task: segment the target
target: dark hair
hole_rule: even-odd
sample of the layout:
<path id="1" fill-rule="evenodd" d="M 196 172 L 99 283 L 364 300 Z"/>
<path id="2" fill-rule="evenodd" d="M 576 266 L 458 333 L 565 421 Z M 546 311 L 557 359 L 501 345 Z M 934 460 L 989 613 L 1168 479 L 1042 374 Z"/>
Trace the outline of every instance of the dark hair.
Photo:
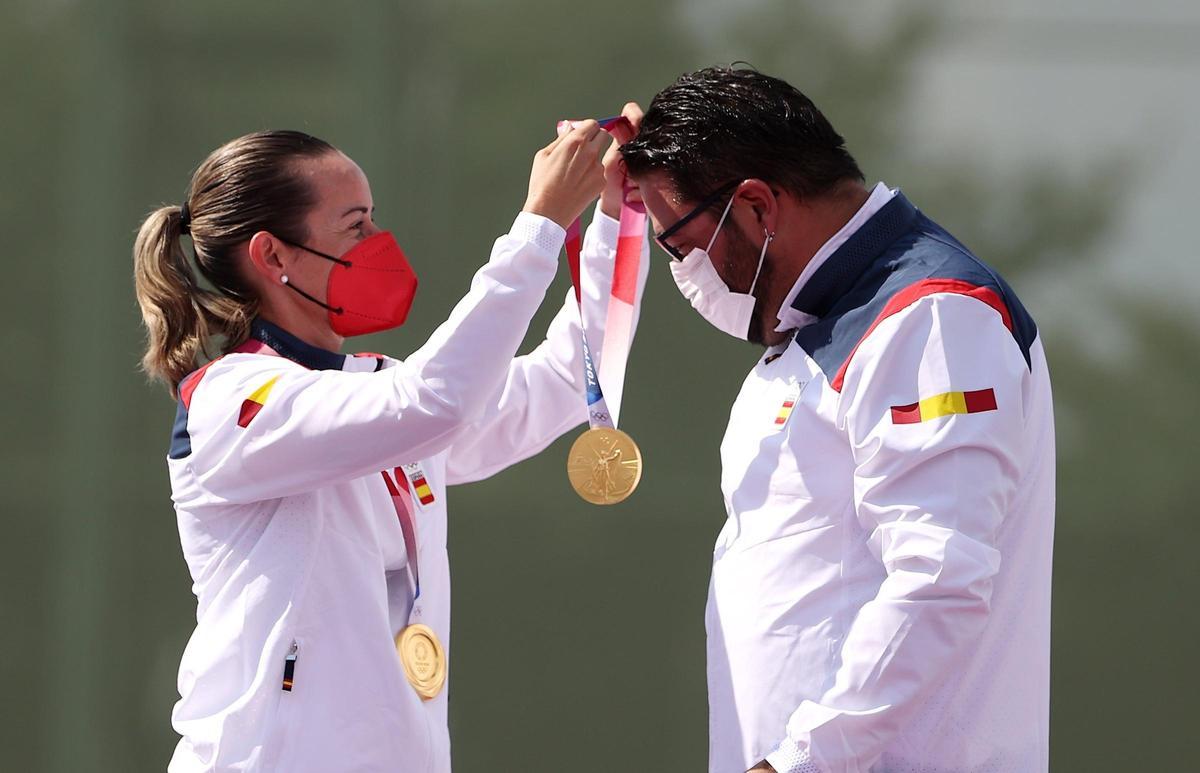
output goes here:
<path id="1" fill-rule="evenodd" d="M 133 252 L 136 295 L 148 335 L 147 350 L 141 363 L 145 372 L 165 382 L 174 396 L 179 381 L 198 366 L 197 357 L 210 355 L 211 340 L 220 336 L 226 349 L 239 345 L 248 337 L 250 324 L 257 312 L 258 300 L 245 282 L 233 250 L 264 229 L 296 243 L 308 238 L 303 221 L 315 202 L 315 193 L 296 162 L 335 151 L 332 145 L 301 132 L 276 130 L 249 134 L 229 142 L 211 153 L 194 173 L 185 196 L 186 218 L 180 205 L 164 205 L 150 213 L 140 226 Z M 180 239 L 190 231 L 197 270 L 217 291 L 204 289 L 194 276 Z"/>
<path id="2" fill-rule="evenodd" d="M 863 175 L 842 138 L 808 97 L 784 81 L 747 68 L 714 67 L 683 75 L 653 98 L 645 115 L 638 135 L 621 149 L 628 170 L 635 178 L 656 171 L 665 172 L 682 201 L 699 201 L 732 180 L 755 178 L 773 183 L 800 197 L 820 196 L 847 179 L 863 180 Z"/>

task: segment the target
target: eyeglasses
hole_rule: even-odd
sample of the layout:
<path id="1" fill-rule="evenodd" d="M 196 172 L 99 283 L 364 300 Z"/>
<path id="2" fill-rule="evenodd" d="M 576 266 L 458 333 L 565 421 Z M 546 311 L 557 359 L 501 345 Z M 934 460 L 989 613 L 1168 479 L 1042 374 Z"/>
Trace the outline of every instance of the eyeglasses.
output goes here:
<path id="1" fill-rule="evenodd" d="M 668 228 L 654 237 L 660 247 L 676 260 L 682 260 L 686 257 L 666 241 L 677 233 L 692 220 L 714 205 L 721 197 L 738 186 L 742 180 L 734 180 L 722 186 L 704 199 L 694 208 Z"/>

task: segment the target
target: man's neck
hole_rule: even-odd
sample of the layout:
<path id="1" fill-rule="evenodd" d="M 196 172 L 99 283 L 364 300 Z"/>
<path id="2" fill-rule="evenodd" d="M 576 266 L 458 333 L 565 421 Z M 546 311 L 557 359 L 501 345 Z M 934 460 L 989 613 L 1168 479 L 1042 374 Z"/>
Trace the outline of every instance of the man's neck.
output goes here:
<path id="1" fill-rule="evenodd" d="M 782 343 L 790 337 L 790 331 L 776 332 L 777 316 L 784 301 L 805 269 L 819 250 L 852 219 L 870 198 L 870 191 L 860 182 L 856 180 L 843 183 L 833 191 L 817 199 L 799 200 L 789 197 L 789 205 L 783 215 L 782 222 L 794 224 L 792 228 L 781 228 L 769 250 L 767 260 L 775 260 L 770 283 L 758 306 L 762 339 L 769 347 Z"/>

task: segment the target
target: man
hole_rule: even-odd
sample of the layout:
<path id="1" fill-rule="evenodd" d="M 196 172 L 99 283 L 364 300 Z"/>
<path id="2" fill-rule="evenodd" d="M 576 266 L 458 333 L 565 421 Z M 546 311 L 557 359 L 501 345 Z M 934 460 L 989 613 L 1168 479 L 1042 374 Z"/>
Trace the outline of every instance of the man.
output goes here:
<path id="1" fill-rule="evenodd" d="M 1050 388 L 1043 350 L 1033 321 L 1004 280 L 899 193 L 880 183 L 870 190 L 843 140 L 808 98 L 783 81 L 746 69 L 708 69 L 683 76 L 653 99 L 636 138 L 621 148 L 629 175 L 637 182 L 677 283 L 701 315 L 725 332 L 768 348 L 744 382 L 722 444 L 722 487 L 728 519 L 717 541 L 707 610 L 711 772 L 733 771 L 1043 771 L 1047 769 L 1051 552 L 1054 509 L 1054 443 Z"/>

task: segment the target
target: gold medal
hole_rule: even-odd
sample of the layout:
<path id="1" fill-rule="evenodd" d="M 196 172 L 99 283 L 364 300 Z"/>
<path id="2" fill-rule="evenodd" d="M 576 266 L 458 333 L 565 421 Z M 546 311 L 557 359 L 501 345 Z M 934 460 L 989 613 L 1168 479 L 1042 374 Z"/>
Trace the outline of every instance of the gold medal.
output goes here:
<path id="1" fill-rule="evenodd" d="M 429 700 L 437 696 L 443 687 L 446 679 L 447 667 L 444 650 L 433 630 L 424 624 L 411 624 L 402 630 L 396 638 L 396 648 L 407 679 L 423 700 Z"/>
<path id="2" fill-rule="evenodd" d="M 577 438 L 569 453 L 567 469 L 570 482 L 575 491 L 585 500 L 593 504 L 608 505 L 619 503 L 625 499 L 636 489 L 642 474 L 642 456 L 636 444 L 626 433 L 614 428 L 593 427 Z"/>

